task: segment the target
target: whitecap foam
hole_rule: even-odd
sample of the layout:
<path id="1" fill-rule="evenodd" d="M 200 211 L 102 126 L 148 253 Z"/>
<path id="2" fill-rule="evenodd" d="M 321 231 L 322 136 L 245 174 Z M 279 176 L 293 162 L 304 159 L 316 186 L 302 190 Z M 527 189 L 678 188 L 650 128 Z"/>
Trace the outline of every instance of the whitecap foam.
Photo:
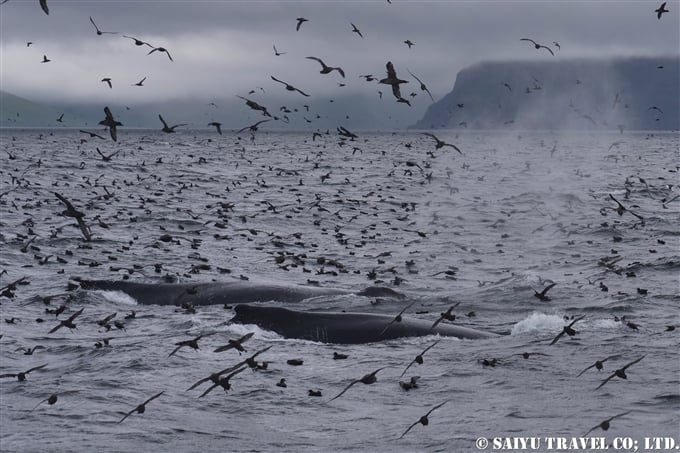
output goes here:
<path id="1" fill-rule="evenodd" d="M 96 290 L 98 291 L 94 292 L 102 296 L 106 299 L 112 302 L 127 305 L 138 305 L 137 300 L 126 293 L 121 291 Z"/>
<path id="2" fill-rule="evenodd" d="M 514 325 L 511 330 L 512 335 L 527 333 L 547 331 L 556 331 L 561 330 L 565 323 L 563 316 L 556 314 L 549 314 L 534 312 L 528 316 L 528 317 Z"/>

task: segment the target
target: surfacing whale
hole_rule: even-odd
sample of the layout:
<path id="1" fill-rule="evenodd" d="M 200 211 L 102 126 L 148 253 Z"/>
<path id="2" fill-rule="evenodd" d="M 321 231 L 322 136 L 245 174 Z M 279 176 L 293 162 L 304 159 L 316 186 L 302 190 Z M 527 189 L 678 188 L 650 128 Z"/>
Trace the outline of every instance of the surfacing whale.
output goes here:
<path id="1" fill-rule="evenodd" d="M 220 304 L 239 304 L 253 302 L 277 301 L 282 302 L 297 302 L 314 297 L 352 294 L 351 291 L 335 288 L 326 288 L 311 286 L 271 284 L 255 283 L 247 281 L 204 283 L 184 283 L 180 284 L 158 283 L 143 283 L 124 281 L 90 280 L 78 279 L 82 289 L 91 290 L 118 291 L 124 292 L 136 300 L 139 304 L 168 305 L 180 305 L 187 303 L 198 306 Z M 389 288 L 377 287 L 369 287 L 355 294 L 370 297 L 382 297 L 403 298 L 403 295 Z"/>
<path id="2" fill-rule="evenodd" d="M 392 324 L 385 330 L 386 326 L 393 320 L 393 316 L 376 314 L 335 312 L 302 312 L 279 307 L 246 305 L 242 304 L 234 307 L 236 315 L 229 321 L 242 324 L 254 324 L 264 329 L 273 331 L 286 338 L 294 338 L 336 344 L 362 344 L 403 337 L 424 336 L 437 334 L 443 336 L 450 336 L 467 339 L 496 338 L 498 334 L 480 331 L 469 328 L 447 324 L 440 324 L 431 330 L 432 322 L 413 318 L 403 318 L 401 322 Z"/>

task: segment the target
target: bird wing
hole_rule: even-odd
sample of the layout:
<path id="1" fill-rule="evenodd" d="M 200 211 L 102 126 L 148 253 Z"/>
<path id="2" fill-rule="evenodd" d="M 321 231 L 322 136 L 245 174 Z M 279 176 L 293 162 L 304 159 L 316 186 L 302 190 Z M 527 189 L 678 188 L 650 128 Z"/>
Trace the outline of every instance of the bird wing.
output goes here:
<path id="1" fill-rule="evenodd" d="M 404 437 L 413 427 L 420 423 L 420 420 L 419 420 L 410 425 L 409 428 L 398 438 L 400 439 Z"/>
<path id="2" fill-rule="evenodd" d="M 564 334 L 564 330 L 558 334 L 551 342 L 550 345 L 552 345 L 556 343 Z"/>
<path id="3" fill-rule="evenodd" d="M 216 348 L 213 352 L 217 353 L 219 352 L 223 352 L 235 347 L 235 344 L 239 343 L 236 340 L 234 343 L 230 343 L 226 345 Z M 234 340 L 229 340 L 232 341 Z"/>
<path id="4" fill-rule="evenodd" d="M 426 349 L 422 351 L 420 355 L 422 356 L 423 355 L 432 348 L 438 344 L 441 340 L 436 340 L 433 344 L 427 347 Z"/>
<path id="5" fill-rule="evenodd" d="M 201 398 L 205 396 L 209 393 L 220 384 L 216 383 L 215 383 L 202 394 L 198 397 Z"/>
<path id="6" fill-rule="evenodd" d="M 433 324 L 430 329 L 431 330 L 432 330 L 444 319 L 441 315 Z"/>
<path id="7" fill-rule="evenodd" d="M 98 32 L 99 30 L 97 26 L 93 20 L 91 16 L 89 18 L 90 21 L 93 25 Z"/>
<path id="8" fill-rule="evenodd" d="M 151 397 L 145 401 L 142 405 L 143 406 L 147 404 L 153 400 L 161 396 L 164 392 L 165 391 L 162 391 L 157 394 Z"/>
<path id="9" fill-rule="evenodd" d="M 315 57 L 305 57 L 308 59 L 314 60 L 318 62 L 323 66 L 321 67 L 326 67 L 325 63 L 319 58 Z"/>
<path id="10" fill-rule="evenodd" d="M 342 68 L 338 67 L 332 69 L 336 69 L 344 79 L 345 77 L 345 73 Z"/>
<path id="11" fill-rule="evenodd" d="M 446 404 L 449 401 L 447 400 L 435 406 L 426 413 L 425 417 L 428 417 L 432 412 Z"/>
<path id="12" fill-rule="evenodd" d="M 400 376 L 401 377 L 405 374 L 408 369 L 415 363 L 416 363 L 416 359 L 413 359 L 404 370 Z"/>
<path id="13" fill-rule="evenodd" d="M 49 9 L 47 5 L 47 0 L 39 0 L 40 5 L 45 14 L 49 15 Z"/>
<path id="14" fill-rule="evenodd" d="M 539 47 L 545 48 L 547 50 L 554 56 L 554 54 L 552 50 L 547 46 L 543 45 L 539 45 Z"/>
<path id="15" fill-rule="evenodd" d="M 113 121 L 113 116 L 108 106 L 107 105 L 104 109 L 105 115 L 106 115 L 106 119 L 109 120 Z"/>
<path id="16" fill-rule="evenodd" d="M 162 117 L 160 113 L 158 116 L 161 122 L 163 123 L 164 127 L 166 127 L 167 129 L 168 126 L 164 119 Z"/>
<path id="17" fill-rule="evenodd" d="M 185 345 L 181 344 L 175 348 L 168 356 L 169 357 L 173 355 L 183 346 Z"/>
<path id="18" fill-rule="evenodd" d="M 583 315 L 573 320 L 569 325 L 569 327 L 571 327 L 577 322 L 585 318 L 585 315 Z"/>
<path id="19" fill-rule="evenodd" d="M 422 81 L 416 76 L 408 69 L 407 68 L 407 72 L 413 77 L 422 85 L 424 85 Z"/>
<path id="20" fill-rule="evenodd" d="M 594 364 L 586 368 L 577 375 L 577 377 L 579 377 L 588 370 L 596 366 L 596 364 Z"/>
<path id="21" fill-rule="evenodd" d="M 521 38 L 520 41 L 528 41 L 534 44 L 534 45 L 538 45 L 537 44 L 534 40 L 527 38 Z"/>
<path id="22" fill-rule="evenodd" d="M 246 366 L 245 365 L 240 368 L 237 369 L 231 373 L 226 377 L 227 381 L 229 380 L 237 374 L 241 373 L 243 371 L 248 367 Z"/>
<path id="23" fill-rule="evenodd" d="M 588 430 L 582 437 L 586 437 L 589 433 L 598 428 L 602 425 L 600 424 L 598 424 L 598 425 Z"/>
<path id="24" fill-rule="evenodd" d="M 612 373 L 609 377 L 604 380 L 596 389 L 596 390 L 602 387 L 603 386 L 610 380 L 616 376 L 616 373 Z"/>
<path id="25" fill-rule="evenodd" d="M 84 308 L 82 308 L 76 312 L 69 317 L 67 321 L 71 322 L 73 321 L 83 312 Z"/>
<path id="26" fill-rule="evenodd" d="M 136 411 L 137 411 L 137 408 L 134 409 L 124 415 L 122 419 L 118 422 L 119 424 L 123 422 L 125 419 L 131 415 Z"/>
<path id="27" fill-rule="evenodd" d="M 626 415 L 632 412 L 633 411 L 626 411 L 628 412 L 621 413 L 614 416 L 608 419 L 609 423 L 610 422 L 615 419 Z"/>
<path id="28" fill-rule="evenodd" d="M 453 144 L 445 143 L 444 146 L 449 146 L 453 148 L 462 155 L 463 155 L 462 151 L 455 145 Z"/>
<path id="29" fill-rule="evenodd" d="M 281 83 L 285 85 L 289 85 L 288 84 L 278 79 L 273 76 L 270 76 L 272 80 L 273 80 L 277 82 Z"/>
<path id="30" fill-rule="evenodd" d="M 643 356 L 626 365 L 622 368 L 622 370 L 626 370 L 629 367 L 637 363 L 643 359 L 646 355 L 643 355 Z"/>
<path id="31" fill-rule="evenodd" d="M 358 379 L 353 381 L 350 384 L 336 396 L 329 401 L 329 402 L 334 400 L 338 398 L 342 395 L 351 387 L 355 384 L 361 381 Z"/>

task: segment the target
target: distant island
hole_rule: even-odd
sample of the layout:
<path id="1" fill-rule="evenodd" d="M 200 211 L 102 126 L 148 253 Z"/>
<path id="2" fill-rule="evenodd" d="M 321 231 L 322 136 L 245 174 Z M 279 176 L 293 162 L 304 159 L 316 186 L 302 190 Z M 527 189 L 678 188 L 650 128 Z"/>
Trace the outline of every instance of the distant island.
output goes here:
<path id="1" fill-rule="evenodd" d="M 580 59 L 533 62 L 482 62 L 461 70 L 457 75 L 452 91 L 427 109 L 423 118 L 410 128 L 417 129 L 493 129 L 594 130 L 678 130 L 680 126 L 680 57 L 641 57 L 608 60 Z"/>

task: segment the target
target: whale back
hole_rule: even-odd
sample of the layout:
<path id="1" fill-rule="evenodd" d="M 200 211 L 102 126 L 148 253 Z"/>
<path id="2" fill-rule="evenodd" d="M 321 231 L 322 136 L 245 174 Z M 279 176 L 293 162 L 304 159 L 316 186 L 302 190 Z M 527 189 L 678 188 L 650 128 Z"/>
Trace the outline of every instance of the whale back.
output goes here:
<path id="1" fill-rule="evenodd" d="M 386 315 L 363 313 L 317 312 L 303 312 L 279 307 L 244 305 L 237 305 L 234 309 L 236 314 L 230 321 L 242 324 L 254 324 L 264 329 L 273 331 L 284 337 L 339 344 L 357 344 L 374 342 L 403 337 L 434 335 L 450 336 L 467 339 L 492 338 L 498 335 L 464 327 L 441 323 L 431 330 L 432 322 L 413 318 L 403 318 L 401 322 L 390 323 L 395 317 Z"/>

